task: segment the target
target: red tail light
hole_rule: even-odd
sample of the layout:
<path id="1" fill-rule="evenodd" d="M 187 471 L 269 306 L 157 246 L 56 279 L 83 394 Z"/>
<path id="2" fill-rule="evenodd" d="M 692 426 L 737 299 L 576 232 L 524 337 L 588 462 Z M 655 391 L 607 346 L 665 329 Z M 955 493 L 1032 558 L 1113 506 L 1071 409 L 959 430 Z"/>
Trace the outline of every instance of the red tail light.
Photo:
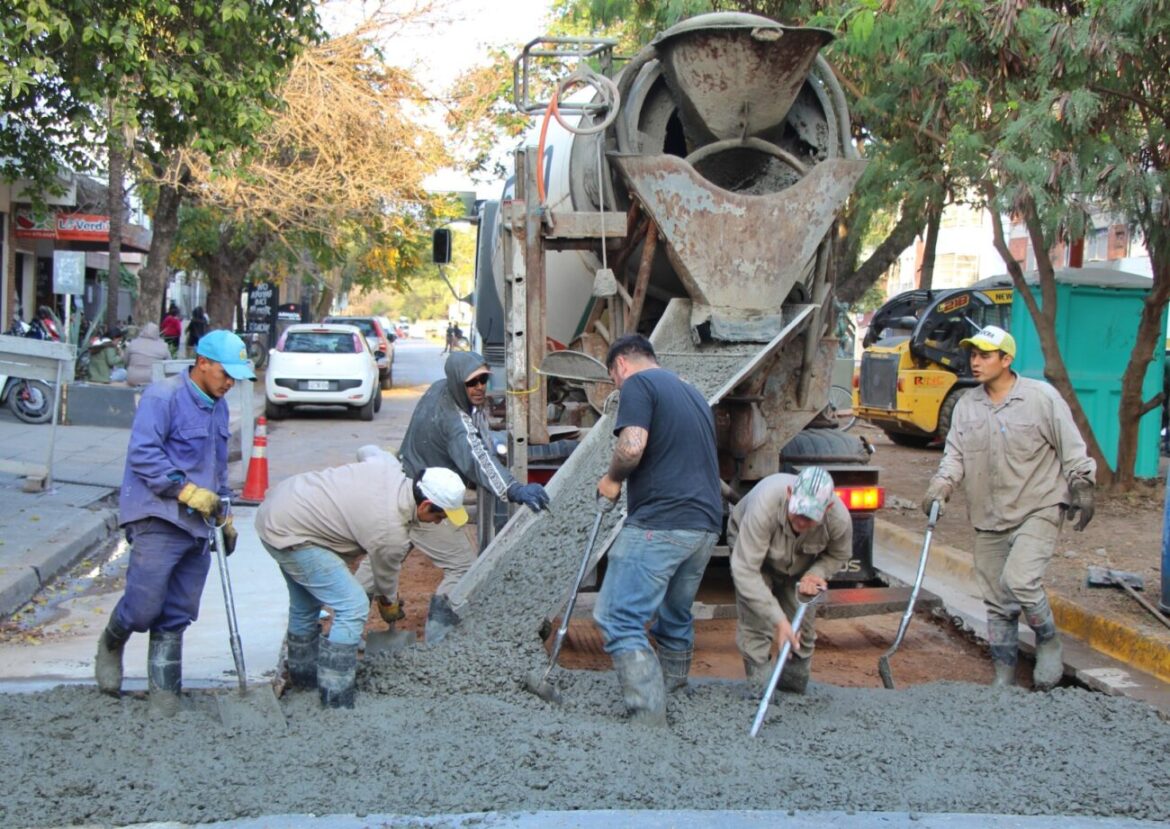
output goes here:
<path id="1" fill-rule="evenodd" d="M 839 487 L 835 489 L 835 493 L 850 511 L 867 511 L 879 509 L 884 505 L 884 488 L 877 486 L 860 486 L 856 487 Z"/>

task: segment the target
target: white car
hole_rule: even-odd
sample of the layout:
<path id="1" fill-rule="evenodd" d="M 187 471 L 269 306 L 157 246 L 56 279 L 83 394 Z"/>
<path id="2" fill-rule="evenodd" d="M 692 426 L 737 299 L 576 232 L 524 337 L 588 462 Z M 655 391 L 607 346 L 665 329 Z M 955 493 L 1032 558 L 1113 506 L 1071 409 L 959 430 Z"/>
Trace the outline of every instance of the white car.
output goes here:
<path id="1" fill-rule="evenodd" d="M 379 386 L 379 370 L 370 346 L 360 330 L 352 324 L 291 324 L 283 333 L 275 348 L 271 350 L 265 375 L 266 417 L 276 420 L 285 417 L 295 405 L 340 405 L 348 407 L 363 420 L 369 421 L 381 407 L 382 398 Z"/>

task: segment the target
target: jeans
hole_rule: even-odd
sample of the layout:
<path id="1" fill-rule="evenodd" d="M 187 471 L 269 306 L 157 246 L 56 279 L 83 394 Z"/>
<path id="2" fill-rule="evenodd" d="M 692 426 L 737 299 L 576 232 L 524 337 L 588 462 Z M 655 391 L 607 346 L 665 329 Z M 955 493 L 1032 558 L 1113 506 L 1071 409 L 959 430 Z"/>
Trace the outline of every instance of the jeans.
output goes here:
<path id="1" fill-rule="evenodd" d="M 124 593 L 114 610 L 114 618 L 127 631 L 183 632 L 197 617 L 200 600 L 210 565 L 207 537 L 197 538 L 172 523 L 159 518 L 147 518 L 127 523 L 126 532 L 131 548 Z"/>
<path id="2" fill-rule="evenodd" d="M 311 635 L 316 631 L 321 609 L 327 604 L 333 611 L 333 620 L 328 639 L 335 644 L 350 645 L 359 643 L 369 611 L 369 601 L 364 590 L 341 557 L 328 549 L 312 546 L 291 550 L 280 550 L 264 544 L 265 548 L 278 564 L 285 579 L 289 594 L 289 634 L 304 636 Z"/>
<path id="3" fill-rule="evenodd" d="M 619 533 L 608 555 L 607 569 L 594 611 L 594 619 L 603 634 L 605 651 L 611 655 L 625 651 L 650 649 L 644 626 L 657 615 L 651 631 L 662 650 L 685 651 L 693 648 L 694 634 L 691 606 L 717 538 L 717 533 L 700 530 L 655 530 L 626 526 Z"/>

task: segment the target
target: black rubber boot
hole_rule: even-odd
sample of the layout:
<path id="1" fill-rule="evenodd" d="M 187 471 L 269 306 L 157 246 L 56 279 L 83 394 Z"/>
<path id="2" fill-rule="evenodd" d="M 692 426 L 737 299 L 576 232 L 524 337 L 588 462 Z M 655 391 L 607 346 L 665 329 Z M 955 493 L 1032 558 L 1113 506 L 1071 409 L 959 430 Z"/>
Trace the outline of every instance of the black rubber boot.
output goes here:
<path id="1" fill-rule="evenodd" d="M 149 703 L 151 711 L 160 715 L 169 717 L 174 715 L 179 709 L 181 688 L 182 632 L 157 632 L 151 631 L 149 640 L 147 673 L 148 677 Z"/>
<path id="2" fill-rule="evenodd" d="M 654 652 L 650 650 L 622 651 L 613 655 L 613 663 L 618 676 L 625 704 L 632 720 L 637 723 L 654 726 L 665 726 L 665 688 L 662 671 Z"/>
<path id="3" fill-rule="evenodd" d="M 123 650 L 132 632 L 122 627 L 112 615 L 99 639 L 95 661 L 95 678 L 100 691 L 116 696 L 120 694 L 123 677 Z"/>
<path id="4" fill-rule="evenodd" d="M 784 666 L 777 684 L 777 690 L 788 693 L 799 694 L 805 694 L 810 677 L 811 657 L 799 657 L 794 654 L 790 654 Z"/>
<path id="5" fill-rule="evenodd" d="M 315 631 L 311 634 L 300 635 L 291 633 L 287 633 L 287 661 L 289 676 L 289 686 L 294 690 L 312 690 L 318 687 L 318 663 L 319 631 Z"/>
<path id="6" fill-rule="evenodd" d="M 1034 632 L 1036 640 L 1035 665 L 1033 675 L 1033 688 L 1040 691 L 1048 691 L 1055 687 L 1063 676 L 1062 646 L 1056 628 L 1052 612 L 1046 597 L 1035 606 L 1024 611 L 1026 621 Z"/>
<path id="7" fill-rule="evenodd" d="M 358 644 L 338 644 L 326 638 L 319 640 L 317 670 L 317 685 L 322 706 L 330 708 L 353 708 L 356 693 L 355 682 Z"/>
<path id="8" fill-rule="evenodd" d="M 1018 621 L 1014 618 L 1009 620 L 988 618 L 988 636 L 992 661 L 995 671 L 995 678 L 992 683 L 992 687 L 1011 687 L 1016 685 L 1016 669 L 1018 657 Z"/>
<path id="9" fill-rule="evenodd" d="M 774 663 L 770 661 L 766 663 L 759 663 L 744 657 L 743 661 L 746 678 L 746 687 L 744 695 L 744 699 L 753 699 L 758 701 L 764 693 L 770 680 L 771 674 L 774 669 Z"/>
<path id="10" fill-rule="evenodd" d="M 666 694 L 686 688 L 693 657 L 693 648 L 685 651 L 677 651 L 660 648 L 658 652 L 658 659 L 660 663 L 664 680 Z"/>

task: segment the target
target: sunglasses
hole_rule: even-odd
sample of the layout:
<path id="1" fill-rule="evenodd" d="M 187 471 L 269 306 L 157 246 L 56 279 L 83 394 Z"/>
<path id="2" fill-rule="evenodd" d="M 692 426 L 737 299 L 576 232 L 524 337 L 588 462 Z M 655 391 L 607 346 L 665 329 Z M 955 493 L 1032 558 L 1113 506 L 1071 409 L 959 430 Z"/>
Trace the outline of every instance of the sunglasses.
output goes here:
<path id="1" fill-rule="evenodd" d="M 486 386 L 489 381 L 489 374 L 483 374 L 465 382 L 465 387 L 470 388 L 477 386 Z"/>

